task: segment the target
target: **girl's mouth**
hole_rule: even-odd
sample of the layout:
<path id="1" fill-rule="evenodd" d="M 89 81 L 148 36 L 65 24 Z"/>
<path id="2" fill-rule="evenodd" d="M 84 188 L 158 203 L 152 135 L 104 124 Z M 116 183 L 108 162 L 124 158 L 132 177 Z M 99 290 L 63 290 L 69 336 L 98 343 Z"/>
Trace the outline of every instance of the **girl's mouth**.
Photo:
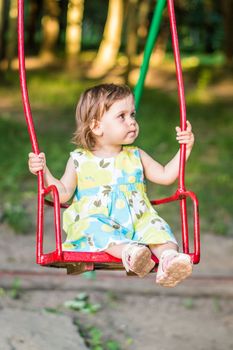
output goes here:
<path id="1" fill-rule="evenodd" d="M 128 136 L 132 137 L 136 136 L 136 131 L 130 131 L 129 133 L 128 131 Z"/>

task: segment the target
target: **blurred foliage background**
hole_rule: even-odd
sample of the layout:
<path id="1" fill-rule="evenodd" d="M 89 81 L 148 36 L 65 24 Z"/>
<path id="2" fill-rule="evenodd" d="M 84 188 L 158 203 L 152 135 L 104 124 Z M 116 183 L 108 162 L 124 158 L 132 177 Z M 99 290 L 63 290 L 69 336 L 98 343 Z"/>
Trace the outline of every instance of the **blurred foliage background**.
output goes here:
<path id="1" fill-rule="evenodd" d="M 80 93 L 86 88 L 100 82 L 128 83 L 133 89 L 137 80 L 146 40 L 156 0 L 59 0 L 25 0 L 25 46 L 28 88 L 40 149 L 46 152 L 49 166 L 57 176 L 61 176 L 70 152 L 75 147 L 70 142 L 75 126 L 74 117 L 75 107 Z M 233 77 L 232 73 L 233 61 L 233 0 L 176 0 L 175 6 L 186 93 L 188 118 L 191 122 L 196 136 L 196 144 L 187 167 L 187 188 L 191 188 L 198 196 L 200 203 L 201 227 L 203 233 L 208 232 L 224 235 L 232 235 L 232 200 L 233 98 Z M 31 231 L 36 191 L 36 179 L 28 173 L 27 156 L 31 148 L 24 119 L 19 85 L 17 55 L 17 0 L 0 0 L 0 168 L 0 191 L 1 195 L 0 220 L 9 224 L 17 231 L 23 232 Z M 179 122 L 179 110 L 174 66 L 167 11 L 165 9 L 158 39 L 152 55 L 144 92 L 138 115 L 141 131 L 137 144 L 160 162 L 165 163 L 173 156 L 177 149 L 175 138 L 175 127 Z M 160 209 L 160 213 L 174 226 L 179 231 L 179 206 L 169 205 Z M 176 185 L 164 188 L 148 183 L 149 196 L 155 198 L 168 195 L 175 190 Z"/>

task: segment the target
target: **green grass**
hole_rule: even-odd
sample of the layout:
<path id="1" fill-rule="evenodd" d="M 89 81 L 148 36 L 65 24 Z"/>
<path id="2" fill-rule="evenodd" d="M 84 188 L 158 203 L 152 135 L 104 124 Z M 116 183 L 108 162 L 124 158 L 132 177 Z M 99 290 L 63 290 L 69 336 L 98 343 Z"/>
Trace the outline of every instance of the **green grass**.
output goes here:
<path id="1" fill-rule="evenodd" d="M 190 86 L 186 94 L 187 98 L 187 115 L 193 126 L 196 138 L 196 143 L 189 161 L 187 165 L 186 186 L 197 194 L 200 204 L 201 227 L 203 232 L 211 232 L 224 235 L 232 235 L 232 178 L 233 120 L 232 116 L 233 102 L 224 98 L 210 99 L 208 93 L 208 87 L 214 82 L 224 78 L 224 69 L 218 66 L 208 66 L 205 61 L 205 65 L 185 67 L 185 80 Z M 75 127 L 74 116 L 76 102 L 80 94 L 86 87 L 94 85 L 95 82 L 81 80 L 76 77 L 62 71 L 55 70 L 42 70 L 28 73 L 28 84 L 40 149 L 46 152 L 48 164 L 56 176 L 61 176 L 70 151 L 74 146 L 69 142 Z M 27 155 L 31 149 L 23 117 L 17 73 L 12 73 L 6 80 L 2 79 L 0 85 L 1 101 L 9 100 L 9 107 L 1 108 L 0 115 L 0 165 L 0 190 L 2 201 L 1 207 L 4 213 L 5 207 L 4 202 L 8 203 L 23 203 L 31 198 L 36 190 L 36 180 L 27 170 Z M 160 162 L 165 163 L 172 157 L 178 148 L 175 139 L 175 127 L 179 122 L 179 112 L 176 94 L 163 92 L 155 89 L 145 89 L 138 114 L 138 119 L 140 126 L 140 135 L 137 144 Z M 164 187 L 148 184 L 149 197 L 157 198 L 168 195 L 174 192 L 175 186 Z M 179 220 L 178 210 L 168 206 L 161 208 L 160 213 L 176 227 Z"/>
<path id="2" fill-rule="evenodd" d="M 213 232 L 219 234 L 228 235 L 232 235 L 232 199 L 233 187 L 231 179 L 233 174 L 232 157 L 233 142 L 232 138 L 233 124 L 231 112 L 233 106 L 229 103 L 213 102 L 210 104 L 199 103 L 195 100 L 194 102 L 190 101 L 187 110 L 187 115 L 192 124 L 196 139 L 195 146 L 186 168 L 186 182 L 187 188 L 192 190 L 197 194 L 200 204 L 200 211 L 202 228 L 206 231 Z M 165 163 L 169 160 L 176 150 L 175 135 L 174 127 L 177 123 L 178 115 L 177 104 L 175 100 L 158 92 L 151 91 L 147 91 L 144 99 L 142 103 L 143 116 L 141 122 L 141 135 L 139 139 L 139 144 L 159 161 Z M 153 197 L 163 197 L 175 191 L 174 185 L 169 189 L 150 184 L 149 189 Z M 169 221 L 173 220 L 171 212 L 167 214 L 167 209 L 163 208 L 164 215 L 168 217 Z M 153 99 L 155 106 L 155 117 L 152 118 L 154 108 L 149 101 Z"/>

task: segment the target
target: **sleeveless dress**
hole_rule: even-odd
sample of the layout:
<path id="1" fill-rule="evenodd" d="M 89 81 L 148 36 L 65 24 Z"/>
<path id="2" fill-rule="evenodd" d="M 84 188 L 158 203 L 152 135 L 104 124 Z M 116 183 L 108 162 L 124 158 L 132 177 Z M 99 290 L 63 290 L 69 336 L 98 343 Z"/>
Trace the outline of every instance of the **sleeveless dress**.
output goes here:
<path id="1" fill-rule="evenodd" d="M 64 210 L 63 223 L 63 228 L 67 234 L 67 238 L 63 244 L 63 250 L 67 251 L 90 252 L 102 251 L 116 244 L 128 243 L 133 241 L 142 244 L 161 244 L 170 241 L 177 244 L 176 240 L 168 224 L 159 216 L 152 206 L 146 194 L 145 187 L 143 169 L 138 148 L 134 146 L 124 146 L 121 151 L 117 156 L 109 158 L 101 158 L 96 156 L 90 151 L 79 148 L 70 153 L 75 165 L 77 176 L 77 187 L 74 196 L 73 202 L 68 209 Z"/>

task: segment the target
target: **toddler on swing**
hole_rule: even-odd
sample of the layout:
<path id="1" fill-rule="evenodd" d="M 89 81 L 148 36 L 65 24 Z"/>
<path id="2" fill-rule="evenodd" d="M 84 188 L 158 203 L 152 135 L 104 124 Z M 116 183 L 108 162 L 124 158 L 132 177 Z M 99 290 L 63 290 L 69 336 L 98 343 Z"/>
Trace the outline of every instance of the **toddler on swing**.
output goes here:
<path id="1" fill-rule="evenodd" d="M 113 256 L 121 259 L 126 271 L 132 271 L 140 277 L 144 277 L 151 271 L 155 264 L 151 257 L 153 253 L 159 260 L 156 282 L 162 286 L 173 287 L 190 275 L 192 271 L 192 263 L 189 255 L 178 252 L 178 244 L 168 224 L 159 216 L 150 203 L 146 193 L 144 177 L 157 184 L 166 185 L 172 184 L 178 176 L 180 150 L 176 154 L 166 166 L 161 165 L 142 150 L 132 145 L 138 136 L 139 128 L 135 116 L 134 96 L 127 85 L 101 84 L 85 91 L 81 96 L 77 106 L 76 115 L 77 128 L 74 134 L 73 140 L 77 147 L 70 155 L 64 174 L 60 180 L 54 177 L 46 165 L 46 159 L 44 153 L 37 155 L 29 153 L 29 169 L 34 175 L 41 169 L 44 173 L 45 186 L 54 185 L 58 188 L 61 203 L 67 202 L 73 195 L 73 203 L 65 210 L 63 218 L 63 227 L 68 236 L 63 244 L 63 251 L 92 252 L 104 251 Z M 182 144 L 186 144 L 186 161 L 190 155 L 194 142 L 191 124 L 187 122 L 187 131 L 181 131 L 180 127 L 176 127 L 177 141 Z"/>

